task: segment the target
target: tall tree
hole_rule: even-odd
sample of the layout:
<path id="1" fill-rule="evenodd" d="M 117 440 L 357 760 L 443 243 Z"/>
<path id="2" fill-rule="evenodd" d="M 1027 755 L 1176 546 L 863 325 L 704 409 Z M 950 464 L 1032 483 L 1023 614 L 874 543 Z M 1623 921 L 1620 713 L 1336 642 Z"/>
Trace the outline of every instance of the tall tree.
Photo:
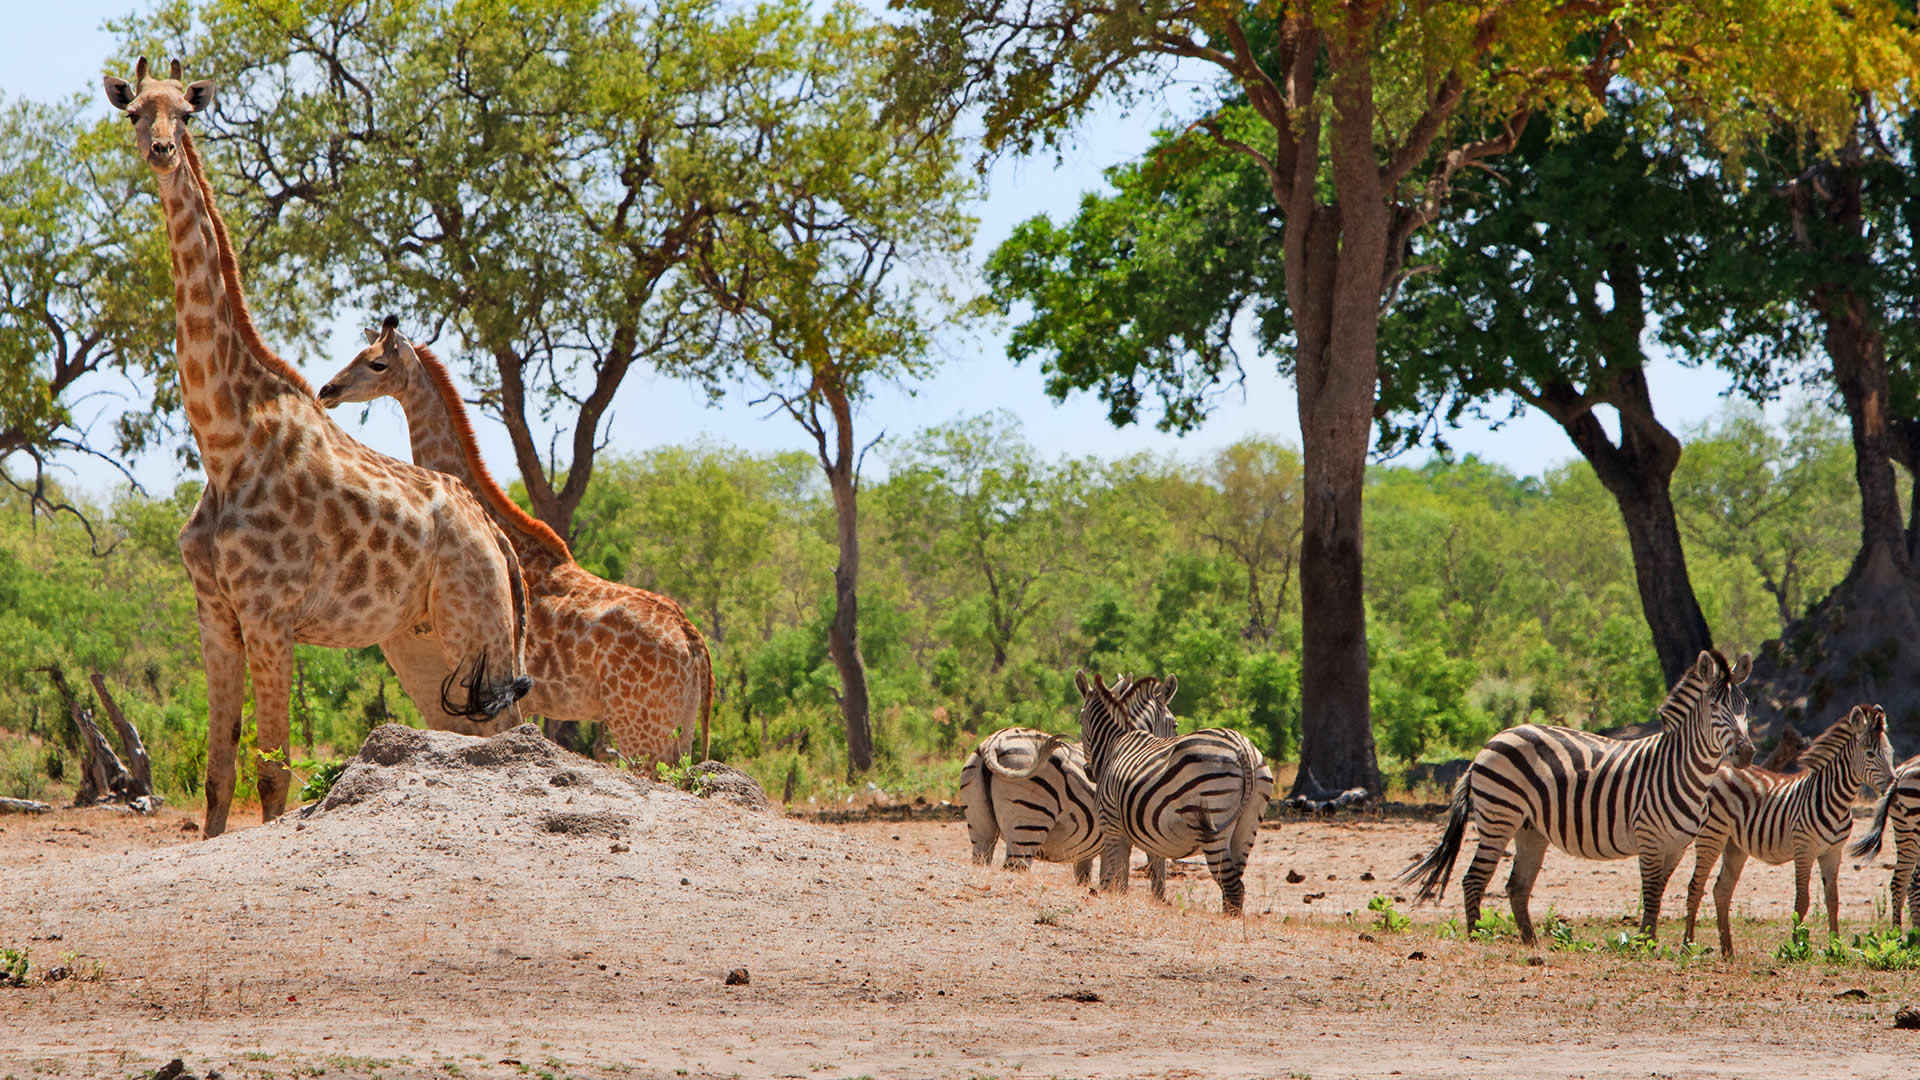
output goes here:
<path id="1" fill-rule="evenodd" d="M 421 0 L 299 0 L 278 4 L 215 0 L 201 6 L 171 5 L 120 24 L 124 34 L 188 56 L 222 83 L 205 142 L 223 160 L 221 197 L 256 246 L 249 277 L 299 281 L 321 303 L 340 295 L 457 334 L 468 350 L 481 409 L 504 423 L 534 514 L 566 536 L 608 434 L 615 394 L 636 366 L 698 371 L 714 344 L 714 310 L 700 291 L 674 288 L 717 215 L 763 199 L 783 161 L 767 144 L 764 114 L 779 106 L 805 110 L 814 94 L 809 8 L 796 0 L 737 7 L 710 0 Z"/>
<path id="2" fill-rule="evenodd" d="M 128 210 L 147 190 L 145 168 L 124 153 L 122 126 L 106 120 L 85 125 L 79 99 L 51 105 L 18 99 L 0 102 L 0 463 L 16 454 L 28 462 L 28 474 L 18 476 L 0 464 L 0 478 L 29 495 L 32 509 L 79 511 L 49 478 L 48 467 L 61 454 L 92 455 L 124 469 L 125 458 L 160 441 L 178 403 L 175 379 L 158 376 L 170 366 L 169 278 L 165 235 L 148 214 Z M 97 431 L 81 410 L 84 397 L 114 393 L 126 399 L 110 432 Z"/>
<path id="3" fill-rule="evenodd" d="M 834 570 L 834 612 L 828 627 L 828 648 L 840 678 L 839 701 L 847 729 L 850 772 L 864 772 L 873 762 L 868 681 L 859 643 L 859 472 L 866 449 L 855 432 L 855 406 L 883 381 L 907 382 L 929 371 L 931 336 L 944 320 L 958 313 L 937 284 L 965 252 L 974 224 L 961 207 L 972 192 L 943 128 L 924 136 L 878 115 L 885 32 L 851 4 L 838 4 L 817 18 L 795 11 L 788 33 L 797 62 L 790 81 L 742 103 L 736 119 L 756 132 L 753 143 L 774 173 L 761 188 L 714 218 L 692 245 L 694 287 L 674 294 L 696 296 L 727 316 L 713 331 L 719 346 L 698 370 L 707 379 L 741 379 L 754 385 L 810 437 L 831 493 L 839 558 Z"/>
<path id="4" fill-rule="evenodd" d="M 998 411 L 926 429 L 897 459 L 886 489 L 894 504 L 890 517 L 895 544 L 910 552 L 909 560 L 916 572 L 930 577 L 945 571 L 967 579 L 956 595 L 964 598 L 949 614 L 957 638 L 973 637 L 985 647 L 989 675 L 1004 669 L 1014 645 L 1044 603 L 1055 594 L 1078 586 L 1083 550 L 1071 537 L 1085 530 L 1076 520 L 1089 484 L 1082 464 L 1070 460 L 1053 466 L 1041 461 L 1012 415 Z"/>
<path id="5" fill-rule="evenodd" d="M 1411 237 L 1442 212 L 1450 185 L 1459 172 L 1512 149 L 1531 114 L 1565 108 L 1594 109 L 1609 82 L 1619 76 L 1655 92 L 1676 88 L 1666 103 L 1733 119 L 1732 105 L 1754 103 L 1838 127 L 1833 70 L 1859 70 L 1857 35 L 1880 33 L 1894 19 L 1892 3 L 1841 6 L 1807 0 L 1788 5 L 1736 0 L 1709 8 L 1681 2 L 1625 7 L 1543 3 L 1493 5 L 1283 2 L 1264 6 L 1177 4 L 1114 7 L 1084 0 L 897 0 L 914 14 L 898 66 L 902 108 L 919 111 L 982 103 L 988 147 L 1026 150 L 1062 139 L 1103 95 L 1142 91 L 1207 64 L 1218 74 L 1221 105 L 1194 121 L 1194 135 L 1246 155 L 1260 167 L 1281 227 L 1285 305 L 1292 325 L 1291 363 L 1303 436 L 1303 742 L 1299 787 L 1380 787 L 1369 718 L 1367 641 L 1362 586 L 1362 482 L 1378 385 L 1378 319 L 1402 274 Z M 1728 40 L 1729 21 L 1752 31 Z M 1132 371 L 1120 370 L 1114 380 L 1132 387 Z"/>
<path id="6" fill-rule="evenodd" d="M 1465 177 L 1456 188 L 1457 211 L 1418 246 L 1415 257 L 1427 272 L 1410 279 L 1382 337 L 1394 361 L 1381 398 L 1385 411 L 1408 419 L 1393 425 L 1395 440 L 1407 444 L 1429 434 L 1428 420 L 1457 424 L 1467 415 L 1501 420 L 1503 409 L 1536 408 L 1558 424 L 1616 502 L 1631 546 L 1641 606 L 1669 686 L 1715 641 L 1694 592 L 1670 489 L 1682 442 L 1658 417 L 1648 379 L 1649 342 L 1656 339 L 1689 363 L 1717 362 L 1744 386 L 1766 391 L 1805 343 L 1790 327 L 1783 279 L 1729 240 L 1750 225 L 1730 178 L 1674 139 L 1636 131 L 1625 104 L 1617 101 L 1603 120 L 1562 132 L 1539 117 L 1497 172 Z"/>

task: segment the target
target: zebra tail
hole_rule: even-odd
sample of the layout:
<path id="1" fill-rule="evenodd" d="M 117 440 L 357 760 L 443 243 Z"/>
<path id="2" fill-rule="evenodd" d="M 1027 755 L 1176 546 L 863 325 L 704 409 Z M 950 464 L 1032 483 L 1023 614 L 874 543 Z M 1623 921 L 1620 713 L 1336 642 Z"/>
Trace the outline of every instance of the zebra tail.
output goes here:
<path id="1" fill-rule="evenodd" d="M 1888 820 L 1891 803 L 1897 785 L 1889 783 L 1876 802 L 1873 818 L 1868 831 L 1848 845 L 1847 853 L 1855 857 L 1878 853 L 1882 846 L 1883 832 Z"/>
<path id="2" fill-rule="evenodd" d="M 1235 744 L 1242 780 L 1242 794 L 1239 809 L 1233 819 L 1236 823 L 1251 800 L 1256 784 L 1256 768 L 1250 743 L 1243 737 L 1236 740 Z"/>
<path id="3" fill-rule="evenodd" d="M 1470 781 L 1472 773 L 1471 766 L 1456 783 L 1446 827 L 1441 840 L 1429 853 L 1396 876 L 1398 882 L 1420 881 L 1416 902 L 1440 899 L 1462 846 L 1471 807 Z"/>

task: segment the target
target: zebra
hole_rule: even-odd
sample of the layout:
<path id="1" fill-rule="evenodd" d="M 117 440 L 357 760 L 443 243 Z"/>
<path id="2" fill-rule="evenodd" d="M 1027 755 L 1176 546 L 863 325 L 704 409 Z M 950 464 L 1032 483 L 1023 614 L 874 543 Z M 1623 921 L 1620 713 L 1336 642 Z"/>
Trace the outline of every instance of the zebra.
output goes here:
<path id="1" fill-rule="evenodd" d="M 1796 873 L 1795 915 L 1804 921 L 1810 905 L 1810 876 L 1816 860 L 1820 866 L 1831 934 L 1839 934 L 1837 883 L 1843 844 L 1852 828 L 1852 805 L 1865 779 L 1883 791 L 1891 789 L 1892 748 L 1887 736 L 1885 711 L 1878 705 L 1857 705 L 1802 750 L 1797 760 L 1803 770 L 1790 776 L 1760 768 L 1721 766 L 1708 788 L 1708 815 L 1695 841 L 1696 865 L 1689 885 L 1684 941 L 1692 942 L 1697 914 L 1714 861 L 1724 860 L 1714 888 L 1721 954 L 1733 955 L 1728 909 L 1748 856 L 1776 865 L 1792 860 Z"/>
<path id="2" fill-rule="evenodd" d="M 1097 676 L 1078 671 L 1075 682 L 1083 697 L 1080 719 L 1090 772 L 1095 782 L 1103 838 L 1100 888 L 1125 892 L 1131 848 L 1138 845 L 1148 856 L 1154 898 L 1165 900 L 1166 862 L 1203 850 L 1221 893 L 1224 913 L 1241 915 L 1244 896 L 1243 873 L 1262 817 L 1274 790 L 1274 777 L 1260 753 L 1244 735 L 1228 729 L 1206 729 L 1175 738 L 1155 733 L 1155 723 L 1165 723 L 1178 679 L 1141 678 L 1118 693 Z"/>
<path id="3" fill-rule="evenodd" d="M 1523 944 L 1537 943 L 1527 904 L 1544 855 L 1550 844 L 1580 858 L 1615 859 L 1638 855 L 1643 891 L 1642 933 L 1655 936 L 1663 888 L 1705 818 L 1707 786 L 1722 756 L 1729 751 L 1748 761 L 1753 750 L 1747 731 L 1747 702 L 1737 687 L 1751 674 L 1751 656 L 1744 654 L 1731 667 L 1717 650 L 1703 651 L 1659 707 L 1662 731 L 1642 739 L 1620 740 L 1568 728 L 1526 724 L 1495 734 L 1482 748 L 1455 787 L 1443 838 L 1429 853 L 1400 873 L 1398 881 L 1421 881 L 1418 901 L 1440 897 L 1460 850 L 1469 818 L 1479 833 L 1479 845 L 1461 883 L 1468 931 L 1477 926 L 1484 889 L 1511 839 L 1516 847 L 1507 893 Z"/>
<path id="4" fill-rule="evenodd" d="M 1103 843 L 1093 787 L 1081 744 L 1030 728 L 1010 727 L 994 732 L 982 740 L 963 765 L 960 790 L 975 864 L 987 865 L 1000 838 L 1006 839 L 1005 870 L 1024 871 L 1032 858 L 1073 864 L 1075 883 L 1083 886 L 1090 880 L 1092 861 Z M 1155 712 L 1155 733 L 1171 737 L 1174 723 L 1171 712 Z M 1117 687 L 1132 683 L 1124 675 Z"/>
<path id="5" fill-rule="evenodd" d="M 1896 852 L 1896 862 L 1890 884 L 1892 924 L 1901 928 L 1903 911 L 1910 910 L 1912 926 L 1920 928 L 1920 831 L 1920 754 L 1895 767 L 1876 804 L 1870 829 L 1846 849 L 1854 857 L 1877 854 L 1881 848 L 1884 831 L 1889 822 L 1893 824 Z"/>

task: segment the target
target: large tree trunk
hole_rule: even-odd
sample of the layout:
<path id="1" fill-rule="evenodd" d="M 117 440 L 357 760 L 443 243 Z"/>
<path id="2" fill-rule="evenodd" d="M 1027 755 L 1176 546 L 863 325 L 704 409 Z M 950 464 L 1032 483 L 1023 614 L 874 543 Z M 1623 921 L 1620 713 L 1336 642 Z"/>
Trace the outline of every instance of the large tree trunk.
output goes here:
<path id="1" fill-rule="evenodd" d="M 873 762 L 869 696 L 865 668 L 858 641 L 858 597 L 859 546 L 857 518 L 857 479 L 850 403 L 842 388 L 825 379 L 822 394 L 827 399 L 835 428 L 836 450 L 830 457 L 823 452 L 823 463 L 834 502 L 839 558 L 834 571 L 835 609 L 829 628 L 829 651 L 841 680 L 840 703 L 847 731 L 850 776 L 870 770 Z"/>
<path id="2" fill-rule="evenodd" d="M 1920 576 L 1915 573 L 1893 477 L 1892 460 L 1909 451 L 1889 414 L 1889 380 L 1884 333 L 1873 299 L 1856 286 L 1865 258 L 1862 170 L 1857 147 L 1849 146 L 1837 161 L 1820 164 L 1791 186 L 1790 196 L 1796 239 L 1804 250 L 1827 263 L 1809 285 L 1809 302 L 1822 321 L 1834 379 L 1849 417 L 1861 503 L 1861 548 L 1844 580 L 1762 651 L 1754 672 L 1755 693 L 1789 724 L 1809 728 L 1829 722 L 1856 702 L 1877 702 L 1887 710 L 1894 742 L 1902 754 L 1919 749 L 1920 686 L 1901 674 L 1914 666 L 1920 635 Z"/>
<path id="3" fill-rule="evenodd" d="M 1386 284 L 1392 219 L 1378 173 L 1373 144 L 1370 72 L 1359 55 L 1333 47 L 1332 161 L 1338 206 L 1313 205 L 1314 184 L 1297 182 L 1285 218 L 1285 271 L 1289 305 L 1296 329 L 1296 382 L 1301 426 L 1304 501 L 1300 567 L 1302 616 L 1301 761 L 1293 792 L 1304 796 L 1359 787 L 1377 796 L 1382 790 L 1371 727 L 1368 652 L 1363 584 L 1362 490 L 1378 382 L 1377 336 L 1379 309 Z"/>

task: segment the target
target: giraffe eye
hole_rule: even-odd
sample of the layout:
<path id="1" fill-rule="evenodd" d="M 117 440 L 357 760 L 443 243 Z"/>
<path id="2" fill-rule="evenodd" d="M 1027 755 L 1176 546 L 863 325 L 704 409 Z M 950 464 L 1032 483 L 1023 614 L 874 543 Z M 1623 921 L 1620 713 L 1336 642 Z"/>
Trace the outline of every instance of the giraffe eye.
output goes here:
<path id="1" fill-rule="evenodd" d="M 381 372 L 387 369 L 389 365 L 384 361 L 373 361 L 369 363 L 369 367 L 372 371 Z"/>

